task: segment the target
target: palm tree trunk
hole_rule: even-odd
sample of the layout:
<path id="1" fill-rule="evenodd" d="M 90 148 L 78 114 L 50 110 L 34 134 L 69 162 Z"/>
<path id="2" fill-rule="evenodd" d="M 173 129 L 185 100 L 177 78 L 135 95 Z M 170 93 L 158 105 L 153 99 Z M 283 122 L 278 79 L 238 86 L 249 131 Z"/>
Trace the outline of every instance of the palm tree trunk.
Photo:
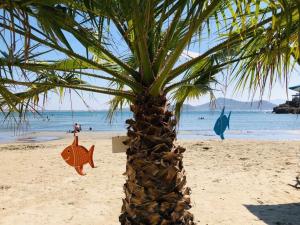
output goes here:
<path id="1" fill-rule="evenodd" d="M 174 146 L 174 141 L 176 137 L 176 121 L 173 117 L 171 112 L 167 110 L 167 101 L 165 96 L 153 97 L 145 95 L 138 96 L 135 103 L 130 107 L 134 115 L 134 119 L 127 120 L 128 128 L 128 143 L 130 147 L 127 150 L 127 156 L 126 173 L 127 179 L 124 185 L 125 197 L 123 200 L 122 212 L 119 218 L 122 225 L 172 225 L 194 225 L 193 219 L 193 215 L 187 211 L 191 208 L 190 193 L 190 188 L 186 187 L 186 178 L 182 160 L 185 149 L 179 146 Z"/>

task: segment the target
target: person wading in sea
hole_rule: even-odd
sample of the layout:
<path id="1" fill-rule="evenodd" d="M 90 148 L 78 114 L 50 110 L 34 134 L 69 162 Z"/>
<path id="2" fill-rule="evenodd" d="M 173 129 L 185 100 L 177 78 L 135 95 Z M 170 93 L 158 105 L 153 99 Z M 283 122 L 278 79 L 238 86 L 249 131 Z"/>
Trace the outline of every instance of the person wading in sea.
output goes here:
<path id="1" fill-rule="evenodd" d="M 73 133 L 79 133 L 81 129 L 81 126 L 77 123 L 74 124 L 74 129 Z"/>

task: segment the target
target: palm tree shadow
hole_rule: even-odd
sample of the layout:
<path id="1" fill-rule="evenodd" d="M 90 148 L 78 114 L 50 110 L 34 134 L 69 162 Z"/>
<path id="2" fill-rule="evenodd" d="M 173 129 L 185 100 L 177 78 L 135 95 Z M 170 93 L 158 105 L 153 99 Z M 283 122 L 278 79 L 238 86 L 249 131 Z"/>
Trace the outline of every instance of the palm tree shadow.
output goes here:
<path id="1" fill-rule="evenodd" d="M 300 203 L 291 203 L 289 204 L 267 205 L 244 205 L 248 210 L 258 218 L 263 221 L 268 225 L 300 225 Z"/>

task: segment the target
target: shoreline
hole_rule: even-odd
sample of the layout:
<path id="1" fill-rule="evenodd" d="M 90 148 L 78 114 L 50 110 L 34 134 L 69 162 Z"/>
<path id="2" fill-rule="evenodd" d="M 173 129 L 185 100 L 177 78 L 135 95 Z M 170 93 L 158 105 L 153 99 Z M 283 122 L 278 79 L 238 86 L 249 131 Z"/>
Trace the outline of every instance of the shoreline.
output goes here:
<path id="1" fill-rule="evenodd" d="M 30 132 L 28 132 L 20 135 L 16 135 L 12 138 L 8 140 L 6 140 L 0 139 L 0 145 L 3 144 L 24 143 L 36 143 L 49 142 L 57 140 L 68 139 L 69 137 L 73 137 L 73 133 L 64 132 L 58 131 L 42 131 L 40 132 L 34 131 Z M 105 139 L 113 137 L 111 136 L 121 135 L 125 135 L 125 133 L 123 132 L 115 132 L 109 131 L 105 132 L 101 131 L 83 131 L 78 134 L 83 137 L 88 137 L 95 136 L 99 139 Z"/>
<path id="2" fill-rule="evenodd" d="M 237 130 L 231 130 L 226 132 L 225 133 L 225 140 L 238 141 L 300 141 L 300 130 L 278 130 L 274 131 L 270 130 L 243 131 Z M 11 143 L 37 143 L 46 142 L 63 139 L 74 135 L 71 133 L 60 131 L 33 131 L 21 132 L 16 134 L 12 132 L 2 132 L 2 137 L 0 137 L 0 144 Z M 185 131 L 179 131 L 177 135 L 177 140 L 181 141 L 188 140 L 193 141 L 191 140 L 205 141 L 220 140 L 220 138 L 211 131 L 191 131 L 187 130 Z M 81 131 L 78 136 L 87 137 L 93 137 L 102 139 L 111 138 L 114 136 L 122 136 L 126 135 L 126 131 Z"/>

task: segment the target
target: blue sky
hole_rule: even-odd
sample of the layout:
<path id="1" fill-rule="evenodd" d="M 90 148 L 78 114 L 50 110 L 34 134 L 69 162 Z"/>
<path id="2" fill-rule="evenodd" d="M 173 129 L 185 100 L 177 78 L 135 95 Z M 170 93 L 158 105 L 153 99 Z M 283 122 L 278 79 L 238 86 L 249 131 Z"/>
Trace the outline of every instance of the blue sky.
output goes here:
<path id="1" fill-rule="evenodd" d="M 48 101 L 45 106 L 45 109 L 50 110 L 97 110 L 108 109 L 108 103 L 111 97 L 103 94 L 97 94 L 85 93 L 81 92 L 86 104 L 73 92 L 71 97 L 72 101 L 72 108 L 71 105 L 70 96 L 68 93 L 61 99 L 55 94 L 50 94 Z M 250 95 L 248 90 L 234 92 L 235 83 L 229 83 L 226 87 L 224 80 L 224 75 L 219 74 L 218 79 L 224 86 L 218 86 L 217 89 L 226 89 L 226 93 L 219 91 L 215 91 L 214 93 L 216 97 L 221 97 L 232 98 L 237 100 L 246 101 L 252 101 L 252 95 Z M 269 95 L 269 90 L 270 89 L 266 88 L 263 100 L 268 100 L 278 102 L 277 100 L 283 101 L 290 97 L 296 92 L 289 90 L 287 92 L 285 83 L 280 83 L 278 80 L 271 90 L 271 95 Z M 189 51 L 184 51 L 192 56 L 196 56 L 203 52 L 207 50 L 210 46 L 208 45 L 215 45 L 218 41 L 212 37 L 207 37 L 201 47 L 197 46 L 190 46 Z M 288 82 L 289 86 L 300 85 L 299 67 L 297 65 L 290 74 L 290 77 Z M 185 103 L 196 105 L 205 103 L 210 101 L 210 95 L 205 95 L 198 99 L 192 100 Z M 113 49 L 122 55 L 126 51 L 125 44 L 122 45 L 121 37 L 117 35 L 114 35 L 115 42 L 120 43 L 118 46 L 118 49 Z M 78 52 L 85 52 L 80 43 L 74 40 L 73 45 Z M 97 84 L 103 86 L 107 86 L 107 81 L 94 81 L 90 80 L 90 82 L 97 82 Z M 259 94 L 257 93 L 254 98 L 254 100 L 260 100 Z M 181 61 L 184 60 L 184 55 L 181 59 Z M 60 58 L 60 55 L 55 56 Z M 87 109 L 86 103 L 89 107 Z M 116 34 L 114 31 L 111 33 Z"/>
<path id="2" fill-rule="evenodd" d="M 211 47 L 215 45 L 221 40 L 217 38 L 217 32 L 216 27 L 213 21 L 210 26 L 210 33 L 204 33 L 201 38 L 201 44 L 197 43 L 189 47 L 188 51 L 197 56 L 197 54 L 202 53 Z M 285 84 L 278 81 L 273 87 L 271 91 L 271 95 L 269 95 L 269 89 L 267 88 L 263 97 L 263 100 L 275 101 L 279 99 L 283 101 L 290 97 L 295 92 L 288 90 L 288 94 L 287 92 Z M 95 94 L 83 93 L 83 96 L 86 102 L 90 107 L 91 110 L 99 110 L 108 108 L 108 102 L 111 98 L 110 96 L 99 94 Z M 248 90 L 234 92 L 235 83 L 231 83 L 226 86 L 226 93 L 219 91 L 215 91 L 214 93 L 216 97 L 221 97 L 232 98 L 237 100 L 246 101 L 251 101 L 253 96 L 249 94 Z M 60 102 L 59 97 L 54 95 L 50 95 L 49 101 L 46 105 L 45 109 L 62 110 L 71 110 L 70 98 L 68 94 L 65 98 Z M 119 43 L 111 50 L 122 55 L 127 51 L 125 42 L 124 44 L 121 37 L 116 30 L 115 32 L 113 25 L 110 28 L 111 34 L 110 38 L 112 38 L 114 43 Z M 85 104 L 76 95 L 72 95 L 72 110 L 88 110 Z M 289 81 L 289 86 L 300 85 L 300 77 L 298 73 L 299 68 L 295 68 L 291 73 Z M 197 105 L 205 103 L 210 101 L 210 97 L 211 96 L 207 95 L 197 99 L 186 102 L 193 105 Z M 219 77 L 219 81 L 224 84 L 223 77 L 220 73 Z M 259 94 L 257 93 L 254 98 L 254 100 L 259 100 L 260 98 Z M 75 45 L 78 51 L 80 44 L 75 42 L 74 47 Z M 218 86 L 217 89 L 225 89 L 225 86 Z M 99 83 L 99 84 L 103 85 L 103 82 Z"/>
<path id="3" fill-rule="evenodd" d="M 91 110 L 100 110 L 108 108 L 108 101 L 112 98 L 109 96 L 101 94 L 82 93 L 85 103 L 73 92 L 71 96 L 72 101 L 70 101 L 70 97 L 68 91 L 62 99 L 54 93 L 49 93 L 47 102 L 45 105 L 45 109 L 50 110 Z M 212 23 L 211 28 L 211 35 L 204 34 L 201 38 L 201 46 L 198 44 L 189 47 L 188 51 L 192 54 L 196 54 L 202 53 L 212 46 L 218 43 L 215 33 L 217 28 Z M 234 93 L 234 89 L 235 83 L 230 83 L 226 89 L 226 94 L 220 91 L 215 91 L 214 93 L 216 97 L 224 97 L 244 101 L 249 101 L 253 100 L 246 89 L 243 93 L 240 91 Z M 270 97 L 269 94 L 269 89 L 266 90 L 263 99 L 272 101 L 280 99 L 283 100 L 287 99 L 287 96 L 285 84 L 278 82 L 273 87 Z M 110 34 L 109 38 L 116 44 L 110 50 L 119 54 L 120 57 L 126 53 L 126 44 L 122 42 L 120 35 L 115 31 L 113 25 L 110 28 Z M 85 55 L 85 49 L 77 40 L 67 33 L 65 33 L 67 38 L 69 39 L 74 50 L 82 55 Z M 296 68 L 291 74 L 289 82 L 289 86 L 292 86 L 300 84 L 299 68 Z M 205 103 L 210 100 L 210 96 L 206 95 L 198 99 L 186 102 L 193 105 L 197 105 Z M 53 52 L 44 56 L 56 61 L 59 58 L 64 58 L 66 57 L 57 52 Z M 91 83 L 96 82 L 96 84 L 103 86 L 107 86 L 106 81 L 90 81 Z M 288 96 L 291 96 L 295 92 L 291 91 L 288 91 Z M 257 94 L 254 98 L 254 100 L 258 100 L 260 96 Z M 224 86 L 218 86 L 217 89 L 225 89 Z M 32 20 L 32 26 L 37 24 Z M 222 76 L 219 74 L 219 80 L 222 80 Z M 87 109 L 86 103 L 89 107 Z"/>
<path id="4" fill-rule="evenodd" d="M 72 94 L 72 109 L 71 106 L 69 93 L 61 100 L 56 94 L 50 94 L 47 104 L 45 105 L 45 109 L 52 110 L 89 110 L 82 101 L 76 94 Z M 109 108 L 107 103 L 111 97 L 103 94 L 98 94 L 82 93 L 86 103 L 90 106 L 90 110 L 100 110 Z M 271 91 L 271 96 L 269 96 L 269 90 L 267 89 L 263 98 L 265 100 L 272 100 L 270 101 L 279 100 L 287 100 L 287 95 L 285 85 L 278 82 L 274 85 Z M 240 91 L 234 93 L 234 84 L 227 86 L 227 92 L 225 96 L 222 92 L 218 91 L 214 92 L 216 97 L 221 97 L 232 98 L 237 100 L 246 101 L 251 101 L 251 96 L 249 97 L 248 90 L 244 90 L 244 94 Z M 289 86 L 300 85 L 300 77 L 298 71 L 300 70 L 296 68 L 291 74 L 289 82 Z M 206 95 L 198 99 L 186 102 L 193 105 L 197 105 L 205 103 L 209 101 L 210 99 L 209 95 Z M 291 99 L 291 95 L 296 93 L 294 91 L 288 90 L 288 95 Z M 259 99 L 259 95 L 256 93 L 255 101 Z"/>

